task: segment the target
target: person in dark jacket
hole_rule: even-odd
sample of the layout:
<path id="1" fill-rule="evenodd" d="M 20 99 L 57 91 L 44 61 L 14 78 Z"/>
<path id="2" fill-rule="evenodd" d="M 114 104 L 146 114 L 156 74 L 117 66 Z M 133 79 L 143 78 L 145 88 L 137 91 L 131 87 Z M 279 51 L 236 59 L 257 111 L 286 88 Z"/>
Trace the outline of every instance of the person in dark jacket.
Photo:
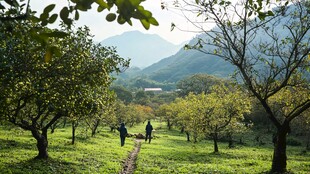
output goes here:
<path id="1" fill-rule="evenodd" d="M 150 125 L 150 121 L 149 120 L 147 125 L 146 126 L 146 130 L 145 128 L 146 132 L 145 141 L 146 142 L 149 137 L 149 144 L 151 141 L 151 135 L 153 128 L 151 124 Z"/>
<path id="2" fill-rule="evenodd" d="M 127 128 L 126 128 L 124 123 L 121 123 L 121 125 L 119 129 L 118 129 L 120 133 L 121 145 L 122 146 L 124 146 L 125 142 L 126 134 L 127 136 Z"/>

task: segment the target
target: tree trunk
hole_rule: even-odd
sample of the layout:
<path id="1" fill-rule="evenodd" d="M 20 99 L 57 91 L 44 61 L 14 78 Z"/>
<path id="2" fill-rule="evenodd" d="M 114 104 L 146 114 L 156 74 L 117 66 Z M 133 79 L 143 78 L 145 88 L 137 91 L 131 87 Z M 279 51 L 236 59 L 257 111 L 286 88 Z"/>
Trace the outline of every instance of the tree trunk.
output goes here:
<path id="1" fill-rule="evenodd" d="M 190 135 L 188 131 L 186 131 L 187 139 L 188 143 L 190 140 Z"/>
<path id="2" fill-rule="evenodd" d="M 184 133 L 184 126 L 182 126 L 181 131 L 180 133 Z"/>
<path id="3" fill-rule="evenodd" d="M 75 121 L 73 121 L 72 124 L 72 139 L 71 144 L 74 145 L 75 141 L 75 132 L 76 128 Z"/>
<path id="4" fill-rule="evenodd" d="M 37 148 L 39 152 L 39 154 L 34 158 L 39 159 L 47 159 L 48 157 L 47 146 L 48 148 L 47 134 L 47 130 L 42 130 L 42 134 L 37 130 L 33 130 L 31 131 L 33 136 L 37 141 Z"/>
<path id="5" fill-rule="evenodd" d="M 92 129 L 92 137 L 96 136 L 95 135 L 100 122 L 99 118 L 98 120 L 96 120 L 95 124 Z"/>
<path id="6" fill-rule="evenodd" d="M 64 117 L 63 126 L 63 128 L 65 128 L 67 120 L 67 117 Z"/>
<path id="7" fill-rule="evenodd" d="M 214 152 L 217 153 L 218 151 L 218 143 L 217 145 L 218 138 L 217 133 L 215 133 L 213 134 L 214 148 Z"/>
<path id="8" fill-rule="evenodd" d="M 287 171 L 286 168 L 287 162 L 286 164 L 287 159 L 286 152 L 286 138 L 287 134 L 289 131 L 289 123 L 285 122 L 284 123 L 280 128 L 278 128 L 276 136 L 274 142 L 274 151 L 272 165 L 271 173 L 283 173 Z"/>
<path id="9" fill-rule="evenodd" d="M 115 132 L 116 127 L 114 126 L 110 126 L 110 130 L 111 132 Z"/>
<path id="10" fill-rule="evenodd" d="M 197 143 L 197 140 L 198 136 L 196 132 L 194 132 L 193 135 L 194 143 Z"/>
<path id="11" fill-rule="evenodd" d="M 232 134 L 230 133 L 229 132 L 228 139 L 229 137 L 228 146 L 229 148 L 233 148 L 234 147 L 233 142 Z"/>
<path id="12" fill-rule="evenodd" d="M 57 127 L 58 122 L 56 121 L 55 123 L 50 126 L 51 130 L 51 133 L 52 135 Z"/>
<path id="13" fill-rule="evenodd" d="M 310 150 L 310 134 L 308 130 L 307 136 L 308 138 L 307 139 L 306 150 Z"/>
<path id="14" fill-rule="evenodd" d="M 169 118 L 167 121 L 168 130 L 171 130 L 171 126 Z"/>

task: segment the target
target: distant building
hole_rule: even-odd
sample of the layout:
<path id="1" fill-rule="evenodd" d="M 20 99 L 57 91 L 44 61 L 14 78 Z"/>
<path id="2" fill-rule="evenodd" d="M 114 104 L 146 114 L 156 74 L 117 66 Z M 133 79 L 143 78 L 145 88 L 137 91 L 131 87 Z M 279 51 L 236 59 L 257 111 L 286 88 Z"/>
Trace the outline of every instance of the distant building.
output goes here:
<path id="1" fill-rule="evenodd" d="M 144 88 L 144 91 L 146 92 L 150 91 L 153 92 L 162 92 L 162 88 Z"/>

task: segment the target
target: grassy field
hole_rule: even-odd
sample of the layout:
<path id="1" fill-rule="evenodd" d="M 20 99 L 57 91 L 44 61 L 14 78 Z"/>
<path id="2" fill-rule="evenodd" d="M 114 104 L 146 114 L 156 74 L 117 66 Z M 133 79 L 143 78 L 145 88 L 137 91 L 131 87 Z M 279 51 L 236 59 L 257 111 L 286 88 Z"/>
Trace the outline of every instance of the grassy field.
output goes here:
<path id="1" fill-rule="evenodd" d="M 36 142 L 29 132 L 18 129 L 14 129 L 7 131 L 0 127 L 0 173 L 118 173 L 122 168 L 122 163 L 127 157 L 129 152 L 133 149 L 134 143 L 132 139 L 128 139 L 125 146 L 121 148 L 118 132 L 111 133 L 108 129 L 100 129 L 100 132 L 93 138 L 84 136 L 87 134 L 78 130 L 76 145 L 71 145 L 71 129 L 69 127 L 65 129 L 56 129 L 55 134 L 49 134 L 49 146 L 48 151 L 51 158 L 47 160 L 34 160 L 33 157 L 37 156 Z"/>
<path id="2" fill-rule="evenodd" d="M 63 129 L 56 129 L 55 134 L 49 134 L 49 150 L 50 159 L 46 160 L 35 160 L 33 159 L 37 154 L 35 139 L 27 132 L 14 128 L 9 131 L 3 127 L 0 127 L 0 173 L 117 173 L 121 171 L 123 162 L 134 147 L 134 141 L 131 137 L 126 139 L 126 143 L 124 147 L 120 147 L 120 142 L 118 132 L 110 132 L 108 128 L 101 128 L 99 133 L 94 137 L 87 137 L 85 132 L 80 128 L 77 135 L 76 144 L 71 146 L 71 131 L 70 127 Z M 187 142 L 185 135 L 173 130 L 169 131 L 158 123 L 154 123 L 155 130 L 155 137 L 150 144 L 142 142 L 141 150 L 137 158 L 137 168 L 134 172 L 138 174 L 151 173 L 238 173 L 264 173 L 270 169 L 272 156 L 272 148 L 271 144 L 260 146 L 251 144 L 251 146 L 239 145 L 231 149 L 227 148 L 227 143 L 219 143 L 220 154 L 213 154 L 213 145 L 211 141 L 202 141 L 196 144 Z M 288 168 L 292 173 L 301 174 L 308 174 L 310 171 L 310 152 L 304 152 L 304 147 L 296 147 L 288 146 L 287 150 L 288 160 Z M 129 133 L 144 133 L 145 125 L 142 124 L 132 128 L 128 128 Z"/>

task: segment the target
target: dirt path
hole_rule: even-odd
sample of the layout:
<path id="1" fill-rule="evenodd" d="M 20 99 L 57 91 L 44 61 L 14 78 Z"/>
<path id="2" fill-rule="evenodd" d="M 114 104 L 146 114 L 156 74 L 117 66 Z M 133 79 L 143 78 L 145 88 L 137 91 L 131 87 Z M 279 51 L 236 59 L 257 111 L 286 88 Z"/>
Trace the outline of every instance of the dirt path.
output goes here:
<path id="1" fill-rule="evenodd" d="M 140 150 L 141 145 L 141 141 L 143 140 L 139 139 L 135 139 L 135 147 L 134 149 L 129 155 L 123 166 L 123 168 L 121 172 L 118 174 L 132 174 L 134 171 L 136 167 L 135 162 L 138 154 Z"/>

